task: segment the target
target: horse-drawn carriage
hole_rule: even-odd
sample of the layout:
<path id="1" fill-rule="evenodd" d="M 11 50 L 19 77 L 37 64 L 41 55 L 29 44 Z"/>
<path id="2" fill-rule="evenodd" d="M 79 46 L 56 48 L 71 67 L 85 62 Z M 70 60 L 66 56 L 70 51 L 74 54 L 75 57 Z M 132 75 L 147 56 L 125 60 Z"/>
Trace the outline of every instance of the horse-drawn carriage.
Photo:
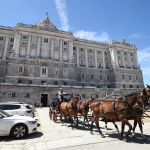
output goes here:
<path id="1" fill-rule="evenodd" d="M 80 101 L 80 97 L 72 97 L 74 98 L 68 97 L 70 98 L 68 102 L 63 101 L 60 105 L 60 111 L 57 111 L 57 109 L 50 109 L 50 116 L 55 122 L 59 114 L 61 119 L 62 113 L 64 116 L 68 116 L 75 119 L 72 121 L 76 120 L 76 127 L 78 124 L 78 115 L 79 113 L 86 119 L 89 110 L 89 106 L 92 112 L 91 132 L 92 134 L 93 123 L 95 123 L 101 136 L 104 137 L 101 130 L 100 131 L 99 122 L 99 116 L 103 116 L 104 121 L 110 121 L 114 123 L 117 121 L 121 121 L 121 135 L 123 138 L 124 134 L 124 128 L 126 124 L 129 128 L 126 135 L 125 134 L 126 139 L 128 135 L 132 128 L 132 126 L 128 120 L 130 119 L 134 120 L 134 125 L 133 130 L 134 132 L 137 123 L 138 123 L 142 134 L 143 132 L 142 127 L 142 123 L 141 119 L 145 111 L 145 110 L 149 109 L 150 104 L 149 100 L 150 96 L 150 86 L 145 87 L 142 91 L 136 92 L 133 93 L 120 98 L 112 99 L 102 99 L 100 98 L 96 100 L 90 99 Z M 70 95 L 65 95 L 68 96 Z M 132 118 L 130 117 L 133 116 Z"/>
<path id="2" fill-rule="evenodd" d="M 60 110 L 59 112 L 60 103 L 61 103 L 58 99 L 58 94 L 56 94 L 56 97 L 52 99 L 52 100 L 49 107 L 49 115 L 50 119 L 54 120 L 55 123 L 57 121 L 57 117 L 60 116 Z M 62 102 L 67 102 L 71 100 L 72 96 L 72 95 L 68 93 L 64 93 L 66 94 L 63 94 L 62 98 Z"/>

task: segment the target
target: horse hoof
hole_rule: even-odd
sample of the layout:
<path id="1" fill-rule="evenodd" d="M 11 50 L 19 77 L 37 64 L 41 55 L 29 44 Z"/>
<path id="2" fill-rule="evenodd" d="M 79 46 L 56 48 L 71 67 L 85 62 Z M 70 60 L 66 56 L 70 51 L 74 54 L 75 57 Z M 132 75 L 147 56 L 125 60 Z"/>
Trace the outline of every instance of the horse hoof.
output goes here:
<path id="1" fill-rule="evenodd" d="M 93 132 L 90 132 L 91 135 L 93 135 Z"/>
<path id="2" fill-rule="evenodd" d="M 126 138 L 123 139 L 124 142 L 128 142 L 128 139 Z"/>
<path id="3" fill-rule="evenodd" d="M 106 137 L 102 134 L 101 133 L 101 138 L 105 138 Z"/>

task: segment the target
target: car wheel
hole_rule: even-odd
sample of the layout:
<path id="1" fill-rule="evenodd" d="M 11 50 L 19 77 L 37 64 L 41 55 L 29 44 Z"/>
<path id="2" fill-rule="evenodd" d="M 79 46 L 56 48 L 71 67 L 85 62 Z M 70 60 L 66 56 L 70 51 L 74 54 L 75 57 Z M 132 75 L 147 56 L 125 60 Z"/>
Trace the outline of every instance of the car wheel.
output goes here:
<path id="1" fill-rule="evenodd" d="M 26 136 L 28 131 L 26 126 L 23 124 L 17 124 L 19 125 L 15 125 L 12 129 L 11 132 L 11 136 L 18 139 L 21 138 L 22 138 Z"/>

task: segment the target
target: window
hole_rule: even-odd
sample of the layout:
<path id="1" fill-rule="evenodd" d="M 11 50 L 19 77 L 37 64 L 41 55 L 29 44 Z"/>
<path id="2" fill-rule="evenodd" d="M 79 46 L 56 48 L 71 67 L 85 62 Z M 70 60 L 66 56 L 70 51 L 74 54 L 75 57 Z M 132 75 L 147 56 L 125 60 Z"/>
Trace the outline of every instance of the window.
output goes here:
<path id="1" fill-rule="evenodd" d="M 32 84 L 32 80 L 30 80 L 29 79 L 28 84 Z"/>
<path id="2" fill-rule="evenodd" d="M 23 67 L 21 66 L 19 66 L 19 68 L 18 72 L 23 72 Z"/>
<path id="3" fill-rule="evenodd" d="M 44 38 L 44 43 L 48 43 L 48 38 Z"/>
<path id="4" fill-rule="evenodd" d="M 84 79 L 84 74 L 82 74 L 82 79 Z"/>
<path id="5" fill-rule="evenodd" d="M 125 85 L 123 85 L 123 88 L 125 88 Z"/>
<path id="6" fill-rule="evenodd" d="M 80 51 L 83 51 L 83 48 L 80 48 Z"/>
<path id="7" fill-rule="evenodd" d="M 100 75 L 100 80 L 102 80 L 102 75 Z"/>
<path id="8" fill-rule="evenodd" d="M 67 48 L 63 48 L 63 51 L 67 51 Z"/>
<path id="9" fill-rule="evenodd" d="M 108 74 L 107 77 L 108 82 L 110 78 Z"/>
<path id="10" fill-rule="evenodd" d="M 30 98 L 30 93 L 26 93 L 26 98 Z"/>
<path id="11" fill-rule="evenodd" d="M 16 97 L 16 93 L 12 93 L 12 98 L 15 97 Z"/>
<path id="12" fill-rule="evenodd" d="M 22 81 L 21 79 L 18 79 L 18 82 L 19 84 L 23 82 Z"/>
<path id="13" fill-rule="evenodd" d="M 92 73 L 91 75 L 91 79 L 94 79 L 94 75 Z"/>
<path id="14" fill-rule="evenodd" d="M 14 42 L 14 38 L 10 38 L 10 42 Z"/>
<path id="15" fill-rule="evenodd" d="M 138 77 L 136 75 L 136 80 L 138 80 Z"/>
<path id="16" fill-rule="evenodd" d="M 139 85 L 135 86 L 138 88 L 139 88 Z"/>
<path id="17" fill-rule="evenodd" d="M 124 75 L 123 73 L 122 77 L 123 81 L 125 79 Z"/>
<path id="18" fill-rule="evenodd" d="M 54 83 L 54 85 L 57 85 L 58 84 L 56 80 Z"/>
<path id="19" fill-rule="evenodd" d="M 68 45 L 68 42 L 66 41 L 64 41 L 64 45 Z"/>
<path id="20" fill-rule="evenodd" d="M 43 80 L 42 79 L 41 84 L 46 84 L 46 82 L 47 81 Z"/>
<path id="21" fill-rule="evenodd" d="M 46 75 L 47 71 L 47 68 L 42 68 L 42 74 L 45 75 Z"/>
<path id="22" fill-rule="evenodd" d="M 97 93 L 95 97 L 98 98 L 98 94 Z"/>
<path id="23" fill-rule="evenodd" d="M 1 105 L 1 108 L 3 108 L 3 110 L 13 110 L 21 108 L 21 106 L 19 105 Z"/>
<path id="24" fill-rule="evenodd" d="M 3 41 L 3 37 L 0 37 L 0 41 Z"/>
<path id="25" fill-rule="evenodd" d="M 131 75 L 129 75 L 129 80 L 131 80 Z"/>
<path id="26" fill-rule="evenodd" d="M 58 75 L 58 71 L 56 71 L 56 75 Z"/>
<path id="27" fill-rule="evenodd" d="M 102 52 L 98 51 L 98 55 L 99 54 Z"/>
<path id="28" fill-rule="evenodd" d="M 73 50 L 76 50 L 76 47 L 73 47 Z"/>
<path id="29" fill-rule="evenodd" d="M 92 53 L 92 49 L 90 49 L 89 52 Z"/>
<path id="30" fill-rule="evenodd" d="M 27 36 L 25 35 L 23 35 L 22 39 L 25 40 L 27 39 Z"/>
<path id="31" fill-rule="evenodd" d="M 64 85 L 67 85 L 67 82 L 63 82 Z"/>
<path id="32" fill-rule="evenodd" d="M 128 87 L 132 88 L 134 86 L 131 85 Z"/>
<path id="33" fill-rule="evenodd" d="M 118 56 L 120 53 L 120 51 L 117 51 Z"/>

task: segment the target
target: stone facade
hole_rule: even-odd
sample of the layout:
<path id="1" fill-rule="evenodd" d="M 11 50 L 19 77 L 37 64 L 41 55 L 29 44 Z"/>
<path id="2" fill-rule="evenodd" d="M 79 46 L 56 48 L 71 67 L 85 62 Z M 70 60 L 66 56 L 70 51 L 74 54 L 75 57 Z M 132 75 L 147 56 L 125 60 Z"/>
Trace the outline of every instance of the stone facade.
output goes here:
<path id="1" fill-rule="evenodd" d="M 114 88 L 144 88 L 142 72 L 139 66 L 137 58 L 137 48 L 133 45 L 129 44 L 124 40 L 119 42 L 115 41 L 112 41 L 109 43 L 98 42 L 81 39 L 75 37 L 72 32 L 61 31 L 54 26 L 51 22 L 47 16 L 46 18 L 34 25 L 28 25 L 20 23 L 13 27 L 0 26 L 0 83 L 17 85 L 15 87 L 23 84 L 27 86 L 33 87 L 43 85 L 48 87 L 50 85 L 55 87 L 64 86 L 91 86 L 101 88 L 101 87 Z"/>
<path id="2" fill-rule="evenodd" d="M 53 85 L 37 85 L 21 84 L 17 85 L 13 84 L 1 83 L 0 86 L 0 102 L 10 102 L 15 101 L 28 103 L 34 105 L 35 103 L 40 106 L 47 106 L 50 104 L 52 100 L 56 100 L 57 96 L 57 91 L 59 90 L 59 86 Z M 94 97 L 92 98 L 104 98 L 102 99 L 108 98 L 112 98 L 124 96 L 133 92 L 137 91 L 137 90 L 137 88 L 128 89 L 124 88 L 120 89 L 112 88 L 100 88 L 84 86 L 85 87 L 79 86 L 62 86 L 63 90 L 67 93 L 75 95 L 80 95 L 82 99 Z M 138 89 L 138 90 L 142 90 L 140 89 Z"/>

